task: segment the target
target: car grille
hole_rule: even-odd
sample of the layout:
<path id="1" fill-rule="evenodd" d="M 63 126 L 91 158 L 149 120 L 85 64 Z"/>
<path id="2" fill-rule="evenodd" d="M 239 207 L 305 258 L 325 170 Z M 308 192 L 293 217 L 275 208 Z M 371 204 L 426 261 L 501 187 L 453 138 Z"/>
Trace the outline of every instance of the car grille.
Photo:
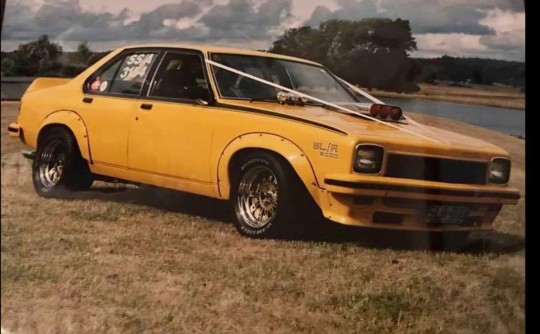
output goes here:
<path id="1" fill-rule="evenodd" d="M 486 184 L 487 163 L 437 158 L 433 157 L 413 156 L 394 154 L 388 154 L 385 175 L 390 177 L 425 180 L 451 183 L 474 184 Z"/>

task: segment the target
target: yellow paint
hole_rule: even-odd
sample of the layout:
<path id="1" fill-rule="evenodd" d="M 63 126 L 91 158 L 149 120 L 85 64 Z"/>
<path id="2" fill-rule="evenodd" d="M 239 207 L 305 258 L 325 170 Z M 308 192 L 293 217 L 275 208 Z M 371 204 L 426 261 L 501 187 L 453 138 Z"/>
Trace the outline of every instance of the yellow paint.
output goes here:
<path id="1" fill-rule="evenodd" d="M 68 127 L 74 135 L 80 150 L 82 157 L 90 162 L 90 151 L 88 143 L 87 133 L 85 124 L 79 115 L 75 112 L 68 110 L 61 110 L 53 112 L 46 116 L 39 128 L 42 129 L 49 125 L 56 124 L 61 124 Z"/>
<path id="2" fill-rule="evenodd" d="M 120 167 L 128 167 L 128 157 L 127 153 L 128 143 L 128 137 L 130 129 L 130 122 L 136 103 L 135 99 L 94 95 L 87 95 L 79 94 L 78 101 L 74 101 L 77 105 L 73 109 L 77 111 L 83 120 L 88 130 L 88 137 L 93 163 L 104 163 Z M 91 104 L 81 102 L 84 97 L 90 97 L 94 99 Z"/>
<path id="3" fill-rule="evenodd" d="M 383 198 L 394 198 L 475 203 L 477 212 L 485 216 L 481 226 L 459 228 L 472 229 L 489 229 L 496 213 L 486 211 L 489 205 L 514 204 L 516 200 L 501 199 L 498 195 L 517 194 L 516 190 L 504 185 L 466 185 L 363 175 L 353 172 L 352 166 L 355 146 L 361 142 L 382 145 L 386 152 L 488 162 L 494 157 L 509 157 L 507 152 L 491 144 L 466 136 L 430 127 L 423 128 L 412 125 L 399 125 L 438 141 L 433 142 L 403 131 L 367 120 L 314 106 L 292 106 L 273 103 L 220 99 L 212 79 L 209 84 L 215 95 L 217 104 L 205 106 L 194 103 L 167 102 L 141 98 L 130 98 L 82 93 L 82 87 L 85 80 L 106 62 L 125 49 L 117 49 L 69 82 L 45 79 L 34 84 L 32 89 L 23 96 L 19 118 L 15 124 L 23 130 L 27 145 L 35 149 L 39 133 L 46 125 L 59 124 L 69 127 L 75 136 L 84 158 L 89 161 L 91 171 L 97 174 L 195 193 L 228 200 L 232 186 L 228 171 L 231 161 L 237 152 L 247 149 L 267 150 L 281 156 L 290 163 L 325 216 L 338 223 L 375 227 L 371 220 L 372 215 L 378 208 L 395 213 L 396 208 L 384 207 Z M 497 193 L 494 197 L 451 196 L 414 194 L 397 191 L 363 190 L 326 185 L 325 177 L 344 181 L 413 186 L 440 189 L 455 189 Z M 299 60 L 295 58 L 251 51 L 183 45 L 182 47 L 202 51 L 205 57 L 212 52 L 245 54 Z M 427 229 L 414 214 L 409 212 L 402 226 L 375 226 L 390 228 L 415 229 Z M 353 199 L 357 195 L 372 196 L 376 199 L 371 206 L 354 205 Z M 152 110 L 140 109 L 142 103 L 152 104 Z M 324 147 L 332 147 L 332 155 L 325 154 Z M 83 103 L 85 97 L 93 99 L 91 103 Z M 170 45 L 152 45 L 157 47 Z"/>
<path id="4" fill-rule="evenodd" d="M 215 130 L 212 118 L 213 112 L 206 108 L 196 105 L 147 100 L 140 99 L 133 111 L 129 122 L 130 126 L 128 159 L 130 168 L 191 180 L 208 183 L 212 181 L 210 165 L 211 155 L 212 134 Z M 146 110 L 139 108 L 142 103 L 152 104 L 152 110 Z"/>
<path id="5" fill-rule="evenodd" d="M 318 184 L 309 160 L 301 149 L 292 142 L 285 138 L 276 134 L 260 133 L 252 133 L 239 136 L 227 145 L 218 158 L 218 185 L 220 194 L 224 198 L 229 198 L 231 186 L 231 181 L 229 175 L 229 163 L 234 154 L 244 149 L 262 149 L 274 152 L 280 155 L 290 163 L 298 174 L 303 176 L 302 181 L 314 199 L 318 200 Z"/>

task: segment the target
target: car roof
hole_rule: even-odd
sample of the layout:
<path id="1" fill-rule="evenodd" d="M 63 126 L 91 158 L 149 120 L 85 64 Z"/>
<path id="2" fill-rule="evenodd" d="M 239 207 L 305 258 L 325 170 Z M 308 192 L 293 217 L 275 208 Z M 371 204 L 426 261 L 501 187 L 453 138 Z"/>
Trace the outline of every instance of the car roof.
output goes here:
<path id="1" fill-rule="evenodd" d="M 323 66 L 318 63 L 304 59 L 278 54 L 262 51 L 249 50 L 245 49 L 224 47 L 218 46 L 199 44 L 170 43 L 169 43 L 165 43 L 161 44 L 150 44 L 132 45 L 123 47 L 122 49 L 145 48 L 168 48 L 191 49 L 198 50 L 204 53 L 218 53 L 235 54 L 268 57 L 299 62 L 320 66 Z"/>

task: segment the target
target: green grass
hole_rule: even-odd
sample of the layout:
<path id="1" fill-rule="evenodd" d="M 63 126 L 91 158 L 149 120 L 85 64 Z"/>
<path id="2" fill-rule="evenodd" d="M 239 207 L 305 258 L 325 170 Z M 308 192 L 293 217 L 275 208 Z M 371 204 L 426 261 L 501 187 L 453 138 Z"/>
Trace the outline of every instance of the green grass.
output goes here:
<path id="1" fill-rule="evenodd" d="M 347 229 L 348 241 L 330 237 L 305 241 L 253 240 L 241 237 L 230 223 L 221 203 L 192 196 L 154 189 L 127 187 L 123 192 L 115 185 L 97 184 L 102 191 L 89 191 L 64 199 L 42 199 L 32 189 L 29 164 L 16 152 L 22 147 L 7 142 L 2 127 L 1 258 L 2 327 L 18 333 L 524 333 L 524 204 L 504 209 L 495 224 L 495 232 L 472 235 L 471 252 L 435 252 L 410 246 L 422 240 L 394 233 L 394 240 L 408 239 L 406 245 L 391 240 L 389 234 Z M 506 146 L 516 157 L 512 183 L 523 190 L 523 141 L 511 137 L 494 135 L 487 140 Z M 8 114 L 2 104 L 2 125 Z M 480 137 L 493 133 L 474 130 Z"/>

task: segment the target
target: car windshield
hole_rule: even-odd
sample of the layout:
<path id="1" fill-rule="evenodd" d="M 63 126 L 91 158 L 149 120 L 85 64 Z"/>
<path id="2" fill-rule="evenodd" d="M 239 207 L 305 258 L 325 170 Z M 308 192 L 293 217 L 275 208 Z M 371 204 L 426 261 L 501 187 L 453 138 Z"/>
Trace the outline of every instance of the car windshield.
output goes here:
<path id="1" fill-rule="evenodd" d="M 268 57 L 227 54 L 212 54 L 211 59 L 216 62 L 285 87 L 313 96 L 326 101 L 337 102 L 360 102 L 350 91 L 343 86 L 329 73 L 323 68 L 318 66 Z M 221 98 L 229 98 L 257 100 L 276 100 L 279 89 L 269 85 L 215 66 L 212 66 Z"/>

